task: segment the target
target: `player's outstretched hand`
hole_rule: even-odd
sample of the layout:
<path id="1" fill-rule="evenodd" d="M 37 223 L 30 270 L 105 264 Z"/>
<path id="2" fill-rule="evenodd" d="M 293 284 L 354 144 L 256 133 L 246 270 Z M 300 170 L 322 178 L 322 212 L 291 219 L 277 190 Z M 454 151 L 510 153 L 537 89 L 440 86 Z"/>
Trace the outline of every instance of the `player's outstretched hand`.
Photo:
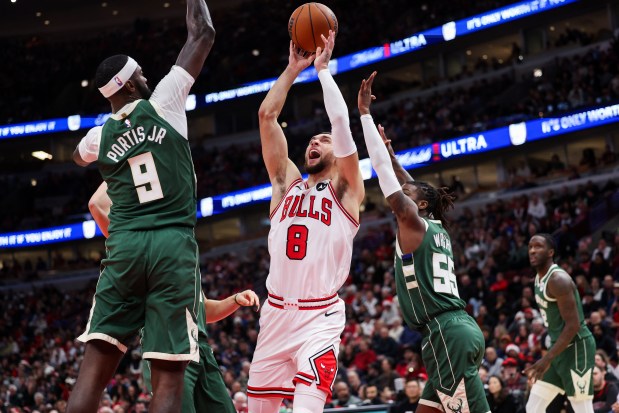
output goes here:
<path id="1" fill-rule="evenodd" d="M 386 135 L 384 127 L 380 124 L 378 124 L 378 131 L 390 154 L 394 155 L 394 151 L 392 146 L 391 143 L 391 139 L 389 139 Z"/>
<path id="2" fill-rule="evenodd" d="M 258 311 L 260 307 L 260 302 L 257 296 L 254 291 L 248 289 L 236 294 L 235 299 L 236 303 L 241 306 L 246 307 L 252 306 L 255 307 L 255 311 Z"/>
<path id="3" fill-rule="evenodd" d="M 322 70 L 328 68 L 328 64 L 333 52 L 335 39 L 335 33 L 331 30 L 329 30 L 329 37 L 325 38 L 321 33 L 321 37 L 323 41 L 325 47 L 317 47 L 316 52 L 316 58 L 313 62 L 317 72 Z"/>
<path id="4" fill-rule="evenodd" d="M 370 112 L 369 108 L 372 101 L 377 98 L 372 94 L 372 87 L 373 81 L 377 73 L 375 70 L 369 77 L 368 79 L 363 79 L 358 93 L 358 108 L 361 115 L 369 114 Z"/>
<path id="5" fill-rule="evenodd" d="M 531 366 L 525 369 L 523 372 L 531 381 L 533 383 L 542 378 L 545 372 L 549 369 L 551 362 L 548 358 L 543 357 Z"/>
<path id="6" fill-rule="evenodd" d="M 292 41 L 290 41 L 289 52 L 289 66 L 299 73 L 309 66 L 315 59 L 316 55 L 312 54 L 307 55 L 303 53 L 296 47 Z"/>

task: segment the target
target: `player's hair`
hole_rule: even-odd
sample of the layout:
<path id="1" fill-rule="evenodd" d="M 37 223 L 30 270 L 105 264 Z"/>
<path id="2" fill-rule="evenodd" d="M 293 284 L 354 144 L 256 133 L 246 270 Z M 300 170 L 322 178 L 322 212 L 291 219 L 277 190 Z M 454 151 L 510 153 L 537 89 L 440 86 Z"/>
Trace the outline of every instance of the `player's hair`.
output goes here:
<path id="1" fill-rule="evenodd" d="M 104 86 L 124 67 L 130 57 L 126 55 L 119 54 L 107 58 L 100 63 L 96 71 L 94 82 L 96 87 L 100 88 Z"/>
<path id="2" fill-rule="evenodd" d="M 420 199 L 428 202 L 427 210 L 433 219 L 438 219 L 447 230 L 449 227 L 449 222 L 446 215 L 449 210 L 454 208 L 454 204 L 455 196 L 453 195 L 448 187 L 443 187 L 435 188 L 427 182 L 421 181 L 408 181 L 408 183 L 420 189 L 421 197 Z"/>
<path id="3" fill-rule="evenodd" d="M 551 234 L 545 233 L 538 233 L 534 236 L 538 236 L 543 238 L 548 248 L 556 251 L 556 243 L 553 236 Z"/>

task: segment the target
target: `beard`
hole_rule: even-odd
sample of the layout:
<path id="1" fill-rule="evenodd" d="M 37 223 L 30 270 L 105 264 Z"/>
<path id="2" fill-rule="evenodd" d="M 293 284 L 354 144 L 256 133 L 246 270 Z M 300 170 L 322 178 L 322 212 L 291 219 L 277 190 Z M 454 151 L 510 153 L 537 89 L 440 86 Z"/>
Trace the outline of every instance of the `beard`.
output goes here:
<path id="1" fill-rule="evenodd" d="M 152 91 L 150 90 L 146 84 L 135 82 L 135 86 L 142 99 L 149 100 L 152 94 Z"/>
<path id="2" fill-rule="evenodd" d="M 307 160 L 304 164 L 304 168 L 306 173 L 310 174 L 310 175 L 319 173 L 323 171 L 327 166 L 327 165 L 324 159 L 321 159 L 319 162 L 313 165 L 308 165 L 308 164 Z"/>

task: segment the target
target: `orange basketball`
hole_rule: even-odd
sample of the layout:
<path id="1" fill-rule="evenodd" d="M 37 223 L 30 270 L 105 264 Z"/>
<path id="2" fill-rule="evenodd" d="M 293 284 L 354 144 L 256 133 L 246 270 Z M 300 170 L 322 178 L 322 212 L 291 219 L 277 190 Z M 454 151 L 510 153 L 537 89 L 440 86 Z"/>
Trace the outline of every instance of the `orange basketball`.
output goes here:
<path id="1" fill-rule="evenodd" d="M 290 37 L 295 45 L 299 48 L 307 52 L 314 53 L 318 47 L 324 47 L 324 43 L 321 38 L 321 34 L 328 38 L 329 30 L 333 30 L 337 36 L 338 26 L 337 18 L 334 13 L 326 6 L 320 3 L 306 3 L 298 7 L 292 14 L 289 20 L 288 29 Z"/>

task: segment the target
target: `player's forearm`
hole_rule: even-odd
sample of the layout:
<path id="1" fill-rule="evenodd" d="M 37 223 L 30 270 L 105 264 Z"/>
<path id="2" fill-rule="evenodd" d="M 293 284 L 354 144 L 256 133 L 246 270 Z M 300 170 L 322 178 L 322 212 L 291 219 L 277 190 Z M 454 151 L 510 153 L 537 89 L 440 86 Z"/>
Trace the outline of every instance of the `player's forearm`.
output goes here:
<path id="1" fill-rule="evenodd" d="M 570 322 L 566 324 L 563 330 L 554 344 L 548 351 L 544 357 L 549 358 L 547 359 L 552 360 L 566 349 L 570 344 L 576 335 L 577 335 L 580 328 L 579 324 Z"/>
<path id="2" fill-rule="evenodd" d="M 263 101 L 259 109 L 259 119 L 270 118 L 277 118 L 281 112 L 286 101 L 287 95 L 299 72 L 292 67 L 288 66 L 275 82 Z"/>
<path id="3" fill-rule="evenodd" d="M 97 206 L 93 206 L 91 209 L 89 205 L 89 207 L 91 214 L 97 225 L 105 237 L 109 237 L 109 233 L 108 230 L 110 222 L 109 218 L 106 212 Z"/>
<path id="4" fill-rule="evenodd" d="M 394 151 L 388 151 L 390 156 L 391 162 L 392 167 L 396 175 L 398 182 L 402 185 L 407 182 L 411 182 L 415 180 L 412 177 L 401 165 L 393 152 Z"/>
<path id="5" fill-rule="evenodd" d="M 221 320 L 227 317 L 238 309 L 241 306 L 235 302 L 235 294 L 223 300 L 213 300 L 209 299 L 205 300 L 205 304 L 206 320 L 207 323 L 213 323 Z"/>
<path id="6" fill-rule="evenodd" d="M 317 73 L 323 90 L 325 109 L 329 118 L 332 128 L 332 137 L 334 149 L 334 155 L 339 158 L 343 158 L 351 155 L 357 151 L 350 129 L 348 109 L 340 90 L 328 69 L 324 69 Z"/>
<path id="7" fill-rule="evenodd" d="M 112 202 L 107 193 L 107 185 L 104 181 L 97 189 L 89 201 L 88 206 L 90 212 L 93 218 L 103 234 L 104 234 L 106 238 L 109 236 L 108 230 L 110 222 L 109 217 Z"/>
<path id="8" fill-rule="evenodd" d="M 209 10 L 204 0 L 187 0 L 187 10 L 186 21 L 189 38 L 203 38 L 209 41 L 214 42 L 215 32 Z"/>
<path id="9" fill-rule="evenodd" d="M 394 172 L 387 148 L 383 142 L 370 114 L 365 114 L 361 116 L 361 121 L 365 140 L 372 166 L 378 175 L 379 181 L 379 185 L 383 193 L 386 198 L 396 192 L 401 190 L 401 186 L 398 181 Z"/>

